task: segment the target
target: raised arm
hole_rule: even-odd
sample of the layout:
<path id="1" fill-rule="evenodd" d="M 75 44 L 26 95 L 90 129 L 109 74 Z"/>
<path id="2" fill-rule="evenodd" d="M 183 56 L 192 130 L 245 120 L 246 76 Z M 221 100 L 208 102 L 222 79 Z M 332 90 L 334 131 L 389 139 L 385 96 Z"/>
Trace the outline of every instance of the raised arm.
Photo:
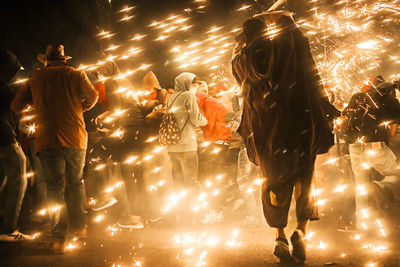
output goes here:
<path id="1" fill-rule="evenodd" d="M 196 126 L 204 126 L 208 123 L 206 118 L 200 113 L 196 98 L 194 94 L 192 93 L 190 93 L 187 101 L 186 104 L 187 110 L 188 108 L 189 119 L 192 124 Z"/>
<path id="2" fill-rule="evenodd" d="M 96 103 L 98 99 L 99 95 L 99 94 L 95 88 L 93 87 L 85 73 L 83 71 L 79 71 L 78 73 L 79 77 L 78 76 L 79 81 L 78 86 L 79 86 L 81 95 L 83 99 L 82 103 L 82 107 L 83 111 L 86 111 L 91 109 Z"/>
<path id="3" fill-rule="evenodd" d="M 29 85 L 29 81 L 22 85 L 22 86 L 11 103 L 11 110 L 16 113 L 17 113 L 24 109 L 27 105 L 32 104 L 32 95 L 31 90 Z"/>

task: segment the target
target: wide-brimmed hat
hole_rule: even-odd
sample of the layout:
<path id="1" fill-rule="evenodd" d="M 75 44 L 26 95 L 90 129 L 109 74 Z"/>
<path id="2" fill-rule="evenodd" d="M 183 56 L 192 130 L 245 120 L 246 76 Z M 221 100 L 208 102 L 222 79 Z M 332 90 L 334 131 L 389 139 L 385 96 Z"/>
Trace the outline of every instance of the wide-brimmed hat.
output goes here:
<path id="1" fill-rule="evenodd" d="M 39 62 L 43 63 L 44 64 L 48 61 L 50 61 L 58 59 L 61 59 L 68 60 L 72 58 L 69 56 L 65 56 L 64 50 L 64 46 L 61 44 L 57 44 L 59 45 L 49 45 L 46 47 L 46 51 L 45 54 L 38 54 L 37 58 Z"/>

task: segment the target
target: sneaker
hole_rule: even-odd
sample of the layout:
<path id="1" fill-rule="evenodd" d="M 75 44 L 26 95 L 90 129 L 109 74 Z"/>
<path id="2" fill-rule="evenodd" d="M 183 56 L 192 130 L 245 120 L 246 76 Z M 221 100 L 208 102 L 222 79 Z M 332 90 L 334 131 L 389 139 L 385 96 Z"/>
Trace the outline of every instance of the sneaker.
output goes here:
<path id="1" fill-rule="evenodd" d="M 13 242 L 26 241 L 30 241 L 34 239 L 29 235 L 25 234 L 24 234 L 18 231 L 16 231 L 10 234 L 4 234 L 0 235 L 0 242 Z"/>
<path id="2" fill-rule="evenodd" d="M 90 205 L 91 209 L 94 211 L 99 211 L 104 210 L 116 204 L 118 201 L 117 199 L 111 196 L 108 196 L 108 197 L 97 199 L 95 200 L 93 204 Z"/>
<path id="3" fill-rule="evenodd" d="M 277 238 L 275 241 L 273 254 L 282 261 L 288 261 L 292 260 L 292 257 L 289 250 L 289 244 L 287 240 L 283 238 Z"/>
<path id="4" fill-rule="evenodd" d="M 50 242 L 49 247 L 50 251 L 55 254 L 65 254 L 66 249 L 66 245 L 65 242 L 53 241 L 54 242 Z"/>
<path id="5" fill-rule="evenodd" d="M 298 260 L 302 262 L 304 262 L 306 259 L 306 244 L 305 235 L 302 230 L 298 229 L 296 229 L 292 235 L 291 238 L 291 242 L 293 247 L 292 256 Z"/>
<path id="6" fill-rule="evenodd" d="M 150 218 L 149 217 L 149 222 L 154 223 L 158 223 L 162 221 L 163 217 L 161 216 L 154 216 Z"/>
<path id="7" fill-rule="evenodd" d="M 140 216 L 132 216 L 128 219 L 122 219 L 117 222 L 118 227 L 122 228 L 137 229 L 143 229 L 144 227 L 143 221 L 142 220 Z"/>

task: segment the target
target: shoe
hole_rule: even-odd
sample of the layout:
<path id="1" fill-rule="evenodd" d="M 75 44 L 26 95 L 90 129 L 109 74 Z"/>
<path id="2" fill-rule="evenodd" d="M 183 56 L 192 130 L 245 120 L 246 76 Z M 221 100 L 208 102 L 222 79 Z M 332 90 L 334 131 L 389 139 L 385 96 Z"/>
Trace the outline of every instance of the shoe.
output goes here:
<path id="1" fill-rule="evenodd" d="M 149 217 L 149 221 L 152 223 L 157 223 L 161 221 L 162 221 L 163 217 L 161 216 L 154 216 L 150 218 Z"/>
<path id="2" fill-rule="evenodd" d="M 298 260 L 302 262 L 304 262 L 306 259 L 306 244 L 305 235 L 302 230 L 298 229 L 296 229 L 292 235 L 290 239 L 293 247 L 292 256 Z"/>
<path id="3" fill-rule="evenodd" d="M 121 228 L 138 229 L 143 229 L 144 227 L 143 221 L 142 220 L 140 216 L 130 216 L 130 218 L 128 219 L 122 219 L 117 222 L 117 225 Z"/>
<path id="4" fill-rule="evenodd" d="M 90 205 L 91 209 L 94 211 L 99 211 L 104 210 L 116 204 L 118 201 L 117 199 L 111 196 L 108 196 L 108 197 L 97 199 L 95 200 L 93 204 Z"/>
<path id="5" fill-rule="evenodd" d="M 337 225 L 337 231 L 342 232 L 356 232 L 357 230 L 357 228 L 356 223 L 355 223 L 350 219 L 340 217 L 340 218 Z"/>
<path id="6" fill-rule="evenodd" d="M 66 250 L 66 246 L 65 242 L 55 241 L 51 242 L 50 241 L 50 246 L 49 248 L 52 253 L 57 254 L 65 254 Z"/>
<path id="7" fill-rule="evenodd" d="M 24 234 L 18 231 L 16 231 L 10 234 L 4 234 L 0 235 L 0 242 L 13 242 L 26 241 L 30 241 L 34 239 L 29 235 L 25 234 Z"/>
<path id="8" fill-rule="evenodd" d="M 283 238 L 277 238 L 275 241 L 273 254 L 282 261 L 288 261 L 292 260 L 292 257 L 289 250 L 289 244 L 287 240 Z"/>
<path id="9" fill-rule="evenodd" d="M 394 199 L 393 194 L 390 190 L 385 190 L 384 186 L 382 186 L 376 181 L 372 181 L 369 186 L 370 196 L 377 205 L 378 208 L 386 212 L 390 212 L 392 209 L 392 203 Z"/>
<path id="10" fill-rule="evenodd" d="M 74 232 L 74 236 L 79 239 L 86 239 L 87 237 L 87 232 L 88 226 L 86 225 L 81 229 L 79 229 Z"/>

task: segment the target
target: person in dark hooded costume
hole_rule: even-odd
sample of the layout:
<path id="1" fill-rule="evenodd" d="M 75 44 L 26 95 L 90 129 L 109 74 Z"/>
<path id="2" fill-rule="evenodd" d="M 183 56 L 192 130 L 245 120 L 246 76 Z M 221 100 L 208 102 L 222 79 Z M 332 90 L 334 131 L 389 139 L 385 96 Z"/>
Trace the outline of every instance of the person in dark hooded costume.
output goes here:
<path id="1" fill-rule="evenodd" d="M 16 134 L 18 122 L 16 114 L 10 110 L 10 103 L 17 93 L 16 89 L 12 84 L 15 80 L 17 74 L 21 68 L 21 64 L 15 55 L 9 51 L 4 49 L 0 49 L 0 172 L 2 175 L 0 178 L 0 193 L 3 197 L 4 201 L 4 208 L 3 219 L 0 228 L 0 242 L 12 242 L 26 240 L 32 240 L 31 236 L 22 233 L 18 231 L 18 220 L 27 185 L 26 168 L 26 158 L 20 144 L 17 141 Z"/>
<path id="2" fill-rule="evenodd" d="M 292 256 L 301 261 L 306 260 L 304 237 L 308 220 L 318 219 L 311 192 L 315 159 L 317 154 L 326 153 L 334 143 L 332 131 L 332 120 L 340 114 L 322 93 L 323 89 L 316 66 L 311 54 L 308 41 L 299 30 L 289 12 L 278 11 L 267 13 L 244 22 L 242 33 L 236 37 L 237 43 L 234 52 L 232 64 L 233 74 L 241 88 L 244 100 L 242 118 L 238 131 L 245 142 L 250 160 L 261 168 L 265 180 L 262 190 L 262 198 L 264 213 L 267 223 L 277 231 L 274 254 L 282 260 L 292 259 L 284 229 L 287 225 L 289 208 L 293 192 L 295 192 L 296 203 L 297 227 L 291 238 L 293 249 Z"/>

